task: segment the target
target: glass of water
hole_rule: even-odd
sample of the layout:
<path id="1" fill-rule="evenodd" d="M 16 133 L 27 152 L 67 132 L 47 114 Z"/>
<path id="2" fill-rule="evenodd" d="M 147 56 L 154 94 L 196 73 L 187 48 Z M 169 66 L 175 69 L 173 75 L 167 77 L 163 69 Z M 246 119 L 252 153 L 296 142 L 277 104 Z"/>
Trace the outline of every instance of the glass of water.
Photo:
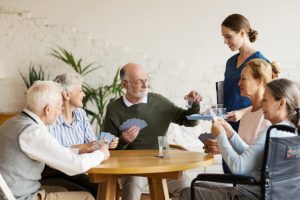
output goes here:
<path id="1" fill-rule="evenodd" d="M 159 155 L 157 156 L 161 157 L 165 157 L 167 154 L 168 146 L 169 148 L 168 141 L 168 137 L 166 136 L 158 136 L 159 153 Z"/>

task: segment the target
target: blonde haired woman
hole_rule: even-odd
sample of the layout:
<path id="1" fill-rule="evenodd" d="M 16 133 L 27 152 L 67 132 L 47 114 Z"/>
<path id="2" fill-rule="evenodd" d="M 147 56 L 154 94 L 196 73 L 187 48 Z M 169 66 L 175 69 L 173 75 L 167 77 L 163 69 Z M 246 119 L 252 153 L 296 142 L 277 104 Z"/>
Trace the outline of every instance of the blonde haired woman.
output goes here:
<path id="1" fill-rule="evenodd" d="M 238 83 L 240 90 L 241 95 L 250 99 L 252 106 L 243 116 L 240 121 L 238 133 L 245 143 L 250 144 L 257 138 L 257 136 L 271 123 L 264 119 L 263 114 L 262 108 L 263 94 L 265 90 L 265 85 L 271 81 L 276 77 L 278 77 L 279 70 L 279 66 L 274 62 L 270 64 L 262 59 L 253 59 L 246 63 L 241 75 L 240 79 Z M 215 140 L 208 140 L 205 146 L 205 152 L 215 154 L 219 154 L 219 149 Z M 230 125 L 224 121 L 224 125 L 230 130 L 234 131 Z"/>

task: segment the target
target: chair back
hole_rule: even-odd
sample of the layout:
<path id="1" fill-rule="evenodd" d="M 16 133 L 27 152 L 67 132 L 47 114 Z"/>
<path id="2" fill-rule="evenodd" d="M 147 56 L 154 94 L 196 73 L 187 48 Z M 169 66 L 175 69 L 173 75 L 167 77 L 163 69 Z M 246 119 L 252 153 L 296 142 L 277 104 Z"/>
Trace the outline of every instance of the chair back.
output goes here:
<path id="1" fill-rule="evenodd" d="M 8 113 L 0 113 L 0 125 L 1 125 L 6 121 L 12 117 L 16 116 L 18 113 L 16 112 L 10 112 Z"/>
<path id="2" fill-rule="evenodd" d="M 11 191 L 10 190 L 4 179 L 1 174 L 0 172 L 0 187 L 2 191 L 2 192 L 7 199 L 10 200 L 15 200 L 15 198 Z M 1 196 L 1 190 L 0 192 L 0 198 Z"/>
<path id="3" fill-rule="evenodd" d="M 300 137 L 297 132 L 297 129 L 290 126 L 282 125 L 274 125 L 269 128 L 267 132 L 266 141 L 261 179 L 261 199 L 271 200 L 280 200 L 285 199 L 294 200 L 300 198 Z M 290 137 L 270 137 L 271 130 L 274 129 L 295 133 L 298 136 Z"/>
<path id="4" fill-rule="evenodd" d="M 217 100 L 217 104 L 224 104 L 224 81 L 219 81 L 217 82 L 216 83 L 216 92 Z"/>

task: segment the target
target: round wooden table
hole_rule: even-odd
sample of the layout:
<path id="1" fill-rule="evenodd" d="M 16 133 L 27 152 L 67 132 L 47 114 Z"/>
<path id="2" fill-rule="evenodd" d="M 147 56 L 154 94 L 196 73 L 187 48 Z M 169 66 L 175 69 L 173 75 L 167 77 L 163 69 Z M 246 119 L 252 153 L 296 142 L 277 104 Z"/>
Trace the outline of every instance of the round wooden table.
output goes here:
<path id="1" fill-rule="evenodd" d="M 198 152 L 175 150 L 169 150 L 166 157 L 162 158 L 157 157 L 158 153 L 158 150 L 113 150 L 109 159 L 98 166 L 93 168 L 88 171 L 90 181 L 95 183 L 104 182 L 98 189 L 98 194 L 97 199 L 114 200 L 116 196 L 117 184 L 117 178 L 123 176 L 143 176 L 148 178 L 151 198 L 153 200 L 160 200 L 169 199 L 168 188 L 167 190 L 166 179 L 180 179 L 183 171 L 185 170 L 202 167 L 210 165 L 214 162 L 212 155 Z"/>

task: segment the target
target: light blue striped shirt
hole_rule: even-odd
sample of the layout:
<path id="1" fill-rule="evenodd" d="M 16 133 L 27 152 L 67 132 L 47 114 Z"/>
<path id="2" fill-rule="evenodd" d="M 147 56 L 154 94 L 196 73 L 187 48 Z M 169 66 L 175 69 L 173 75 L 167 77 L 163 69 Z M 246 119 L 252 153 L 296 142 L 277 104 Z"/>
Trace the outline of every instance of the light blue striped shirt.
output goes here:
<path id="1" fill-rule="evenodd" d="M 60 116 L 59 116 L 54 126 L 48 126 L 49 131 L 53 137 L 57 139 L 60 144 L 66 147 L 70 147 L 70 146 L 78 144 L 82 144 L 97 140 L 96 136 L 93 131 L 91 127 L 91 125 L 85 111 L 84 110 L 80 108 L 76 108 L 73 112 L 73 120 L 72 124 L 67 124 L 64 120 L 61 114 Z"/>

